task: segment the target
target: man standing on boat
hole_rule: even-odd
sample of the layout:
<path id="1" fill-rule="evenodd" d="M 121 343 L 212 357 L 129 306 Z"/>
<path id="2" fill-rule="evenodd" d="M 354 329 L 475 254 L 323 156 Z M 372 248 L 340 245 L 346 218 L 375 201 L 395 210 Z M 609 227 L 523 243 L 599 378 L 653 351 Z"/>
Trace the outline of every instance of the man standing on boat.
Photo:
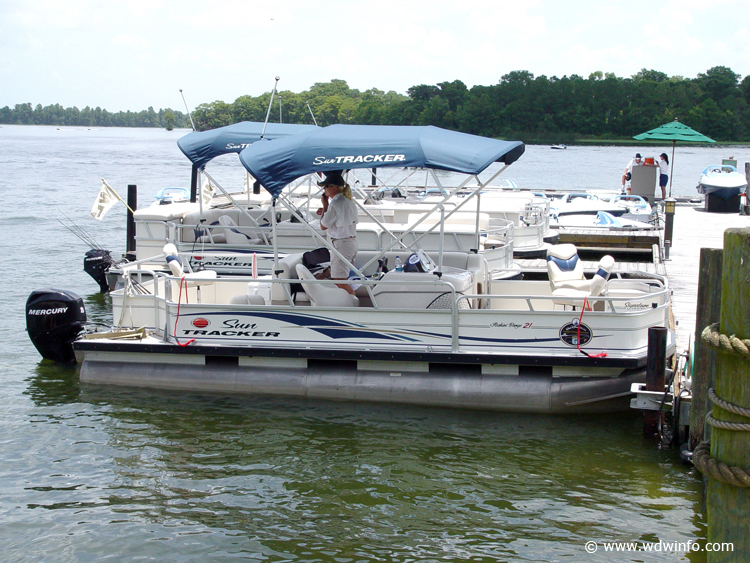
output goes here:
<path id="1" fill-rule="evenodd" d="M 640 153 L 636 153 L 635 158 L 630 161 L 626 167 L 624 172 L 622 176 L 622 186 L 621 193 L 625 194 L 626 188 L 625 190 L 626 181 L 630 181 L 632 174 L 632 170 L 634 166 L 639 166 L 643 165 L 642 158 Z"/>
<path id="2" fill-rule="evenodd" d="M 357 209 L 356 205 L 353 201 L 350 187 L 343 178 L 340 172 L 331 172 L 317 185 L 325 187 L 322 197 L 323 208 L 316 212 L 321 216 L 320 223 L 322 229 L 327 231 L 332 245 L 349 263 L 353 263 L 358 250 L 356 237 Z M 335 280 L 348 280 L 350 268 L 348 264 L 339 258 L 335 253 L 331 253 L 331 278 Z M 335 284 L 354 296 L 354 290 L 350 284 Z"/>

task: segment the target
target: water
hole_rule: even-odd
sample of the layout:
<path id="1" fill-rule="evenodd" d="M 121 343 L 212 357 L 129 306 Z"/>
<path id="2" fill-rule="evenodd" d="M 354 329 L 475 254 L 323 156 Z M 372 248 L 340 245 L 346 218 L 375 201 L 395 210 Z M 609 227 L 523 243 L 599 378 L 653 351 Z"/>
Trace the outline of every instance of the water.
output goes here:
<path id="1" fill-rule="evenodd" d="M 69 289 L 84 297 L 89 317 L 106 322 L 110 302 L 82 270 L 84 246 L 57 221 L 67 215 L 106 248 L 119 252 L 124 248 L 124 208 L 119 204 L 99 223 L 88 214 L 103 177 L 124 196 L 126 184 L 137 184 L 142 206 L 162 187 L 188 184 L 191 168 L 174 143 L 184 132 L 139 129 L 57 129 L 53 127 L 0 127 L 0 149 L 5 165 L 0 180 L 3 259 L 1 304 L 5 319 L 1 341 L 0 401 L 4 406 L 0 424 L 0 551 L 7 562 L 139 561 L 533 561 L 705 561 L 704 553 L 654 553 L 586 554 L 585 541 L 689 542 L 705 540 L 705 521 L 700 512 L 700 483 L 691 469 L 681 466 L 674 451 L 660 450 L 642 438 L 640 415 L 562 418 L 267 398 L 212 396 L 79 385 L 77 369 L 41 361 L 25 332 L 24 303 L 31 290 L 52 286 Z M 505 175 L 524 187 L 616 189 L 633 149 L 597 147 L 553 151 L 546 147 L 532 147 Z M 674 195 L 692 195 L 700 169 L 729 156 L 726 150 L 678 147 Z M 239 183 L 235 157 L 217 164 L 215 174 Z M 749 149 L 731 149 L 741 161 L 750 160 Z"/>

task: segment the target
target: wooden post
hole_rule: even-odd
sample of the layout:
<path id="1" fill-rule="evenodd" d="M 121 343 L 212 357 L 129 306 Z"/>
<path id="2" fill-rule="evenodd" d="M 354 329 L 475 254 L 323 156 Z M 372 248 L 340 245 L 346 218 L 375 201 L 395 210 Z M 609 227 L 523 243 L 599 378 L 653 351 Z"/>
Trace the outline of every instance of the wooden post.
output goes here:
<path id="1" fill-rule="evenodd" d="M 664 202 L 665 208 L 665 220 L 664 235 L 665 255 L 665 259 L 669 259 L 669 255 L 671 247 L 673 244 L 673 230 L 676 200 L 669 198 Z"/>
<path id="2" fill-rule="evenodd" d="M 701 248 L 696 313 L 695 340 L 693 345 L 692 370 L 692 394 L 690 418 L 690 450 L 694 451 L 698 444 L 710 438 L 710 427 L 705 426 L 705 417 L 711 406 L 708 397 L 708 388 L 714 388 L 714 375 L 716 368 L 716 351 L 701 340 L 700 336 L 704 328 L 720 319 L 721 304 L 722 266 L 723 249 Z"/>
<path id="3" fill-rule="evenodd" d="M 137 185 L 128 185 L 127 200 L 128 209 L 126 217 L 126 254 L 129 260 L 135 260 L 136 245 L 135 236 L 135 225 L 133 213 L 131 211 L 135 211 L 137 208 Z"/>
<path id="4" fill-rule="evenodd" d="M 650 327 L 648 330 L 648 348 L 646 382 L 646 390 L 664 393 L 665 389 L 666 348 L 668 329 L 664 327 Z M 644 412 L 644 435 L 659 437 L 659 421 L 663 412 L 648 410 Z"/>
<path id="5" fill-rule="evenodd" d="M 707 562 L 745 562 L 750 551 L 750 489 L 735 487 L 710 478 L 708 485 L 707 498 L 708 543 L 733 543 L 733 551 L 708 552 Z M 726 335 L 735 335 L 741 339 L 750 338 L 750 229 L 727 229 L 724 235 L 723 275 L 720 332 Z M 750 408 L 750 362 L 735 353 L 718 353 L 715 381 L 715 390 L 718 397 L 738 407 Z M 746 471 L 750 470 L 750 432 L 734 431 L 713 427 L 710 452 L 711 457 L 730 466 L 736 466 Z M 730 422 L 747 422 L 747 420 L 714 405 L 712 415 L 716 420 Z"/>

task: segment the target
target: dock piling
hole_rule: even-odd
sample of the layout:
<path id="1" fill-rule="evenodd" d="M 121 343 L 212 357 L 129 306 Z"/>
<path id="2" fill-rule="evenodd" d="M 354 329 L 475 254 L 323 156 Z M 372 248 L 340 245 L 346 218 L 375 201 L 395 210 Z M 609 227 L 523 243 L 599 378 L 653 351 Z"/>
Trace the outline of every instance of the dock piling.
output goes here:
<path id="1" fill-rule="evenodd" d="M 664 393 L 665 389 L 666 359 L 667 339 L 668 329 L 665 327 L 650 327 L 648 330 L 648 348 L 646 382 L 646 390 Z M 644 411 L 644 427 L 643 431 L 645 436 L 660 436 L 659 420 L 662 415 L 662 411 Z"/>
<path id="2" fill-rule="evenodd" d="M 736 468 L 746 473 L 750 472 L 750 432 L 741 430 L 748 428 L 748 417 L 735 412 L 750 410 L 750 358 L 738 351 L 733 342 L 744 342 L 745 352 L 750 334 L 750 239 L 750 228 L 740 229 L 729 229 L 725 231 L 724 244 L 722 293 L 719 332 L 722 340 L 726 334 L 730 346 L 722 349 L 717 358 L 715 380 L 715 394 L 724 408 L 720 407 L 715 399 L 712 413 L 710 455 L 717 463 Z M 713 477 L 708 481 L 707 500 L 708 542 L 730 543 L 734 546 L 731 552 L 708 553 L 708 563 L 745 561 L 750 548 L 750 489 L 728 484 Z"/>
<path id="3" fill-rule="evenodd" d="M 665 251 L 665 259 L 669 259 L 669 251 L 674 242 L 673 237 L 674 218 L 676 205 L 676 200 L 673 198 L 669 198 L 664 201 L 665 209 L 664 245 Z"/>
<path id="4" fill-rule="evenodd" d="M 135 260 L 136 247 L 135 234 L 135 223 L 133 213 L 137 208 L 137 185 L 128 185 L 127 198 L 127 204 L 128 208 L 126 220 L 126 257 L 130 260 Z"/>
<path id="5" fill-rule="evenodd" d="M 723 249 L 702 248 L 700 254 L 695 331 L 695 340 L 692 346 L 691 370 L 692 374 L 692 400 L 691 404 L 689 449 L 693 452 L 699 443 L 710 438 L 710 428 L 705 423 L 705 417 L 710 408 L 707 389 L 714 388 L 714 374 L 716 370 L 716 351 L 703 342 L 700 335 L 704 328 L 719 319 L 721 310 Z"/>

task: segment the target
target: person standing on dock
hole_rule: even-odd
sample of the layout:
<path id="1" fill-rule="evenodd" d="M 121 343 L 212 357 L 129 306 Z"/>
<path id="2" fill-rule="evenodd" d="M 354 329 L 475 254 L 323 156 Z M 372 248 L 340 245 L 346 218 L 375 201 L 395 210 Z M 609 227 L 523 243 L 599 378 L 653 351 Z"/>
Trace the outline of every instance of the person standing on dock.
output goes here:
<path id="1" fill-rule="evenodd" d="M 625 194 L 626 190 L 626 182 L 631 180 L 632 170 L 634 166 L 639 166 L 643 165 L 642 158 L 640 153 L 636 153 L 635 158 L 630 161 L 626 167 L 624 172 L 622 176 L 622 186 L 621 193 Z"/>
<path id="2" fill-rule="evenodd" d="M 358 251 L 356 235 L 356 226 L 358 215 L 356 204 L 352 201 L 352 193 L 350 187 L 345 181 L 340 173 L 330 173 L 318 185 L 324 187 L 322 198 L 323 207 L 316 212 L 321 216 L 320 225 L 322 229 L 327 231 L 332 245 L 349 263 L 353 263 Z M 331 253 L 331 279 L 336 280 L 348 280 L 350 270 L 349 265 L 334 253 Z M 354 290 L 350 284 L 335 284 L 354 296 Z"/>
<path id="3" fill-rule="evenodd" d="M 662 197 L 663 202 L 666 198 L 666 188 L 668 181 L 669 161 L 668 157 L 666 153 L 662 153 L 657 160 L 659 168 L 659 185 L 661 189 Z"/>

